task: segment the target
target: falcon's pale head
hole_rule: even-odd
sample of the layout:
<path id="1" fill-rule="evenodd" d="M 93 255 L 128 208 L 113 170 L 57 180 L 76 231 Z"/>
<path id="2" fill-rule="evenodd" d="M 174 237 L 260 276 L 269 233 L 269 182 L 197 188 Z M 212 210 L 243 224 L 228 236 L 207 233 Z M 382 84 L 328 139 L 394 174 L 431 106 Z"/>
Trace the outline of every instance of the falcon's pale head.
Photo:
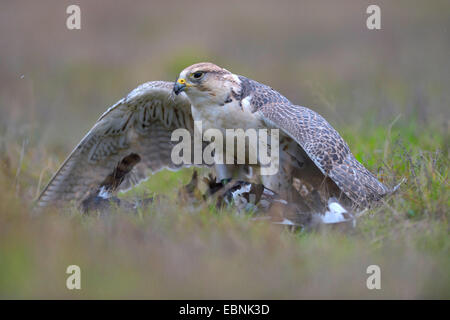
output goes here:
<path id="1" fill-rule="evenodd" d="M 232 91 L 239 92 L 240 88 L 240 81 L 238 77 L 227 70 L 216 65 L 215 64 L 206 62 L 207 63 L 197 63 L 186 68 L 179 74 L 173 89 L 176 95 L 184 91 L 192 103 L 197 106 L 222 105 L 231 98 Z"/>

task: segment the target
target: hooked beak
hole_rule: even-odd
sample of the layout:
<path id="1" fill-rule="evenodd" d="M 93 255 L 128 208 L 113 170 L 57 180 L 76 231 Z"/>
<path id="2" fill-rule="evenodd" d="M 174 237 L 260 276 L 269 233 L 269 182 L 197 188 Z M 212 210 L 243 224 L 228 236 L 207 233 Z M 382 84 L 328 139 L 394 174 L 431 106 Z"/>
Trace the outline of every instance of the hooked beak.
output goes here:
<path id="1" fill-rule="evenodd" d="M 186 86 L 186 81 L 183 79 L 178 79 L 175 83 L 173 89 L 174 93 L 177 95 L 183 91 L 185 90 Z"/>

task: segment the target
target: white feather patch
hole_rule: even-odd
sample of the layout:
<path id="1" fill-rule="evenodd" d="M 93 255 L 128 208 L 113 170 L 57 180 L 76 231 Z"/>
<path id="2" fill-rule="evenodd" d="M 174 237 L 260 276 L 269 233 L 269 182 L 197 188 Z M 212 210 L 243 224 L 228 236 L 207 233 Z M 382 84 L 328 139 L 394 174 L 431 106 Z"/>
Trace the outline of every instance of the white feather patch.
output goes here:
<path id="1" fill-rule="evenodd" d="M 274 224 L 287 225 L 297 225 L 288 219 L 284 218 L 283 221 L 279 222 L 274 222 Z"/>
<path id="2" fill-rule="evenodd" d="M 241 101 L 241 104 L 243 108 L 244 111 L 249 112 L 251 113 L 252 111 L 251 102 L 252 96 L 250 95 L 246 97 Z"/>
<path id="3" fill-rule="evenodd" d="M 105 199 L 109 199 L 111 197 L 111 193 L 106 190 L 105 187 L 101 187 L 101 188 L 98 194 L 98 197 Z"/>

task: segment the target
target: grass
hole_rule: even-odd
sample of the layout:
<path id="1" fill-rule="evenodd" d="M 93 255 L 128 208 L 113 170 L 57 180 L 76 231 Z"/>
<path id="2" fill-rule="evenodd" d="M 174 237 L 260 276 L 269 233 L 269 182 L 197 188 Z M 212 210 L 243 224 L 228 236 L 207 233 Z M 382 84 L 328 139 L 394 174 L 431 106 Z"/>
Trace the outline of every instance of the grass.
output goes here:
<path id="1" fill-rule="evenodd" d="M 408 178 L 399 191 L 379 207 L 370 210 L 359 218 L 356 228 L 349 232 L 327 228 L 312 232 L 292 231 L 262 222 L 255 222 L 230 210 L 214 211 L 208 205 L 195 209 L 178 202 L 173 195 L 181 184 L 186 183 L 192 171 L 160 172 L 142 185 L 135 192 L 168 194 L 168 198 L 136 214 L 116 212 L 107 217 L 98 215 L 82 216 L 75 210 L 63 213 L 50 211 L 39 217 L 31 215 L 32 197 L 35 193 L 42 169 L 36 158 L 53 158 L 36 145 L 3 140 L 0 182 L 0 297 L 7 298 L 377 298 L 450 298 L 449 259 L 450 243 L 448 232 L 449 203 L 447 138 L 444 133 L 430 129 L 424 135 L 418 126 L 400 121 L 393 125 L 390 133 L 379 127 L 368 127 L 363 131 L 350 127 L 342 131 L 358 158 L 387 183 L 392 184 L 403 177 Z M 70 291 L 65 288 L 66 268 L 72 264 L 80 265 L 82 272 L 82 291 Z M 373 264 L 380 265 L 382 274 L 382 290 L 366 289 L 366 268 Z M 56 168 L 58 161 L 51 161 L 44 179 Z"/>

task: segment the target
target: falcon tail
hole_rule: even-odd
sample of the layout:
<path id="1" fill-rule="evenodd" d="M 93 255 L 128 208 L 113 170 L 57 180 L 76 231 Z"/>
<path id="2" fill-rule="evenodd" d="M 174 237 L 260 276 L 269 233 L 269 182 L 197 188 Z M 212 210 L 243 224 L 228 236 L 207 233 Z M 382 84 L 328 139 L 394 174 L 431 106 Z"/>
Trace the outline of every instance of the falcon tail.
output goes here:
<path id="1" fill-rule="evenodd" d="M 384 197 L 392 194 L 397 191 L 400 186 L 404 181 L 403 180 L 393 188 L 390 188 L 381 182 L 368 170 L 350 153 L 349 153 L 345 160 L 340 164 L 335 164 L 330 172 L 330 176 L 344 193 L 357 204 L 363 207 L 367 207 L 371 202 L 380 200 Z"/>

